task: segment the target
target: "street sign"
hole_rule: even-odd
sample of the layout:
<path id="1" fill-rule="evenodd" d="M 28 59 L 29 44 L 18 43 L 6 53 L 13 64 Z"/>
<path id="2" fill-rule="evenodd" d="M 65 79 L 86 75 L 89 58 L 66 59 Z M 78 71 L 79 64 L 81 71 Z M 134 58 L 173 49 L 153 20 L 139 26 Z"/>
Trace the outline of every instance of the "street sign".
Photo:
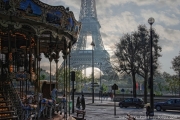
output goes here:
<path id="1" fill-rule="evenodd" d="M 115 83 L 112 87 L 112 90 L 118 90 L 118 87 Z"/>
<path id="2" fill-rule="evenodd" d="M 97 83 L 90 83 L 93 84 L 99 84 Z"/>
<path id="3" fill-rule="evenodd" d="M 121 92 L 125 92 L 125 90 L 123 89 L 121 89 Z"/>
<path id="4" fill-rule="evenodd" d="M 99 85 L 94 85 L 94 87 L 99 87 Z"/>

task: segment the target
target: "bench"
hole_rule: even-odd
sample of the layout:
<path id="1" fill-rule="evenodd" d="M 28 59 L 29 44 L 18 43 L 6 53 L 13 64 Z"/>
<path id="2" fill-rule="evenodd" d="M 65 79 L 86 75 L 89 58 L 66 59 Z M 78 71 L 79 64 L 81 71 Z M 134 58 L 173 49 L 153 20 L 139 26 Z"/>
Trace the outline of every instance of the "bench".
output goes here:
<path id="1" fill-rule="evenodd" d="M 86 111 L 84 110 L 76 110 L 77 116 L 72 116 L 77 120 L 87 120 L 83 117 L 85 117 Z M 82 116 L 79 116 L 80 115 Z"/>

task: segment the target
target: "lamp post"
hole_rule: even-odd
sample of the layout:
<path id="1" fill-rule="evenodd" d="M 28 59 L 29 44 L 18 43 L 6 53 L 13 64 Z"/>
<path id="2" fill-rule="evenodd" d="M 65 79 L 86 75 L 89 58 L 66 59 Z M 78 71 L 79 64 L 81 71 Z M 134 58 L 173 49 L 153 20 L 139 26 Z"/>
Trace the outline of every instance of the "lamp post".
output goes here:
<path id="1" fill-rule="evenodd" d="M 178 70 L 179 78 L 179 98 L 180 96 L 180 70 Z"/>
<path id="2" fill-rule="evenodd" d="M 152 50 L 153 46 L 152 33 L 152 24 L 155 22 L 154 17 L 153 19 L 152 17 L 148 19 L 148 23 L 150 24 L 150 64 L 151 62 L 150 67 L 150 102 L 151 114 L 149 115 L 154 116 L 154 100 L 153 85 L 153 59 Z"/>
<path id="3" fill-rule="evenodd" d="M 94 49 L 93 51 L 95 44 L 92 40 L 91 46 L 92 44 L 92 103 L 94 103 Z"/>
<path id="4" fill-rule="evenodd" d="M 101 65 L 100 66 L 100 90 L 99 88 L 101 101 L 102 104 L 102 92 L 101 79 L 101 67 L 102 63 L 101 62 L 97 64 Z"/>

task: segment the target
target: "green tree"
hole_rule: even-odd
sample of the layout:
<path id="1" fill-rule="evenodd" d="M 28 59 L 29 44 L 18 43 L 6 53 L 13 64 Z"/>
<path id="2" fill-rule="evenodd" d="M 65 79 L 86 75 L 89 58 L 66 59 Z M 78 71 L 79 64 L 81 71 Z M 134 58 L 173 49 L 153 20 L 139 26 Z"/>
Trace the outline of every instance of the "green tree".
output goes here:
<path id="1" fill-rule="evenodd" d="M 87 82 L 88 80 L 89 82 L 89 79 L 85 77 L 84 78 L 81 70 L 76 70 L 75 73 L 75 78 L 76 86 L 75 84 L 76 91 L 80 92 L 82 87 L 83 87 L 83 83 Z M 69 75 L 69 69 L 67 69 L 67 82 L 66 80 L 64 84 L 64 77 L 66 79 L 64 75 L 64 69 L 59 69 L 57 72 L 58 76 L 57 74 L 58 79 L 58 83 L 61 90 L 62 89 L 63 90 L 67 83 L 67 88 L 72 87 L 70 86 L 69 85 L 69 77 L 70 73 Z M 71 69 L 70 71 L 72 71 Z M 70 81 L 71 83 L 71 80 Z"/>
<path id="2" fill-rule="evenodd" d="M 133 82 L 133 96 L 136 97 L 136 81 L 135 76 L 137 73 L 137 66 L 136 62 L 137 64 L 136 58 L 137 56 L 136 55 L 138 51 L 138 41 L 135 40 L 133 36 L 134 35 L 136 34 L 129 35 L 131 34 L 125 34 L 125 35 L 121 37 L 120 42 L 116 44 L 116 48 L 115 55 L 116 56 L 118 61 L 117 62 L 118 64 L 115 69 L 121 73 L 125 73 L 124 72 L 128 74 L 131 74 Z"/>
<path id="3" fill-rule="evenodd" d="M 132 76 L 133 86 L 133 96 L 136 97 L 136 74 L 138 74 L 144 78 L 144 94 L 145 104 L 147 100 L 147 82 L 149 75 L 150 67 L 149 63 L 150 59 L 150 35 L 145 25 L 139 25 L 138 28 L 138 30 L 134 32 L 130 35 L 131 34 L 126 34 L 121 37 L 119 43 L 116 44 L 116 48 L 115 55 L 117 59 L 115 69 L 121 73 L 125 73 L 124 72 L 131 75 Z M 161 51 L 161 47 L 158 44 L 159 37 L 156 33 L 154 29 L 153 31 L 153 50 L 154 48 L 153 55 L 153 69 L 154 71 L 157 70 L 159 64 L 158 63 L 158 57 L 162 56 L 158 53 Z"/>
<path id="4" fill-rule="evenodd" d="M 103 94 L 105 91 L 106 93 L 108 89 L 107 85 L 103 84 L 102 85 L 102 90 Z"/>
<path id="5" fill-rule="evenodd" d="M 43 80 L 47 77 L 43 74 L 41 75 L 40 76 L 40 80 Z"/>
<path id="6" fill-rule="evenodd" d="M 166 86 L 168 87 L 164 87 L 169 91 L 170 91 L 172 95 L 174 94 L 175 96 L 176 92 L 176 91 L 178 87 L 178 79 L 177 75 L 171 75 L 165 72 L 163 73 L 163 77 L 164 77 L 167 84 Z"/>
<path id="7" fill-rule="evenodd" d="M 137 58 L 138 70 L 137 74 L 138 74 L 144 78 L 144 102 L 147 103 L 147 85 L 150 74 L 150 56 L 151 51 L 150 50 L 150 34 L 146 26 L 144 25 L 139 25 L 138 28 L 138 32 L 136 33 L 137 38 L 135 39 L 138 39 L 140 43 L 139 44 L 139 50 L 137 54 Z M 159 40 L 159 35 L 153 29 L 152 33 L 153 37 L 152 36 L 153 44 L 153 66 L 154 76 L 156 72 L 158 67 L 159 67 L 158 58 L 162 56 L 159 53 L 161 52 L 161 48 L 158 44 Z"/>
<path id="8" fill-rule="evenodd" d="M 179 86 L 179 97 L 180 95 L 180 52 L 178 56 L 175 56 L 175 58 L 173 58 L 172 63 L 172 69 L 176 72 L 179 77 L 179 81 L 177 83 Z"/>

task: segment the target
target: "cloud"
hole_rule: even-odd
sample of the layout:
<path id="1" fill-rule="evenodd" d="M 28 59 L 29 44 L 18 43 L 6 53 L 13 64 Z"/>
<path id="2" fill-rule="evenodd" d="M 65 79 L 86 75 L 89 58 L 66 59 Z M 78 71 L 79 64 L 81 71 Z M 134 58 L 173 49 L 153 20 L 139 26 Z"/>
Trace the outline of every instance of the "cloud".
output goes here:
<path id="1" fill-rule="evenodd" d="M 164 28 L 163 26 L 159 25 L 155 25 L 154 27 L 159 35 L 160 35 L 160 39 L 163 40 L 167 40 L 171 43 L 175 45 L 177 45 L 178 44 L 179 46 L 180 42 L 179 40 L 180 30 L 176 30 L 168 28 Z"/>
<path id="2" fill-rule="evenodd" d="M 100 23 L 102 27 L 100 30 L 101 30 L 102 39 L 103 39 L 104 45 L 106 49 L 111 54 L 112 51 L 114 51 L 114 47 L 115 43 L 117 43 L 122 35 L 125 33 L 127 33 L 135 31 L 137 28 L 138 23 L 135 20 L 135 16 L 131 13 L 128 11 L 126 11 L 119 14 L 119 15 L 108 17 L 103 17 L 100 21 Z"/>
<path id="3" fill-rule="evenodd" d="M 139 6 L 150 5 L 155 3 L 157 1 L 153 0 L 134 0 L 133 2 L 137 4 Z"/>
<path id="4" fill-rule="evenodd" d="M 170 64 L 168 60 L 168 63 L 166 58 L 171 59 L 171 58 L 174 54 L 173 53 L 177 52 L 180 45 L 179 34 L 180 36 L 180 28 L 177 26 L 180 26 L 180 0 L 96 0 L 96 4 L 98 19 L 100 23 L 101 27 L 100 32 L 101 30 L 101 34 L 105 49 L 106 49 L 111 55 L 113 50 L 114 52 L 114 47 L 115 43 L 119 42 L 120 37 L 124 34 L 126 33 L 130 33 L 135 30 L 137 30 L 137 26 L 140 24 L 144 24 L 148 26 L 149 28 L 149 25 L 147 21 L 149 17 L 154 17 L 155 19 L 155 23 L 153 24 L 153 28 L 155 28 L 160 37 L 159 43 L 162 48 L 162 52 L 163 56 L 160 62 L 163 63 L 162 68 L 167 71 L 168 71 L 168 67 L 163 67 Z M 74 14 L 76 19 L 78 20 L 79 16 L 81 1 L 82 0 L 52 0 L 54 1 L 46 0 L 40 0 L 48 4 L 54 5 L 56 6 L 61 5 L 65 7 L 69 7 L 70 9 Z M 42 63 L 43 67 L 49 70 L 49 61 L 44 64 Z"/>
<path id="5" fill-rule="evenodd" d="M 78 20 L 79 16 L 81 1 L 82 0 L 60 0 L 62 1 L 58 0 L 39 0 L 42 1 L 44 3 L 54 6 L 62 6 L 66 7 L 64 8 L 69 7 L 70 11 L 72 11 L 73 12 L 76 19 Z"/>
<path id="6" fill-rule="evenodd" d="M 173 8 L 179 6 L 180 6 L 180 1 L 178 0 L 132 0 L 132 2 L 133 2 L 139 6 L 147 6 L 152 5 L 152 7 L 169 7 Z"/>
<path id="7" fill-rule="evenodd" d="M 154 18 L 156 23 L 158 24 L 159 22 L 160 24 L 164 23 L 164 25 L 169 26 L 174 25 L 178 25 L 180 22 L 179 18 L 174 14 L 170 15 L 169 13 L 165 13 L 162 11 L 158 11 L 156 12 L 149 9 L 149 10 L 142 9 L 141 11 L 141 15 L 146 21 L 149 17 L 153 17 Z M 165 15 L 167 14 L 170 16 Z"/>

